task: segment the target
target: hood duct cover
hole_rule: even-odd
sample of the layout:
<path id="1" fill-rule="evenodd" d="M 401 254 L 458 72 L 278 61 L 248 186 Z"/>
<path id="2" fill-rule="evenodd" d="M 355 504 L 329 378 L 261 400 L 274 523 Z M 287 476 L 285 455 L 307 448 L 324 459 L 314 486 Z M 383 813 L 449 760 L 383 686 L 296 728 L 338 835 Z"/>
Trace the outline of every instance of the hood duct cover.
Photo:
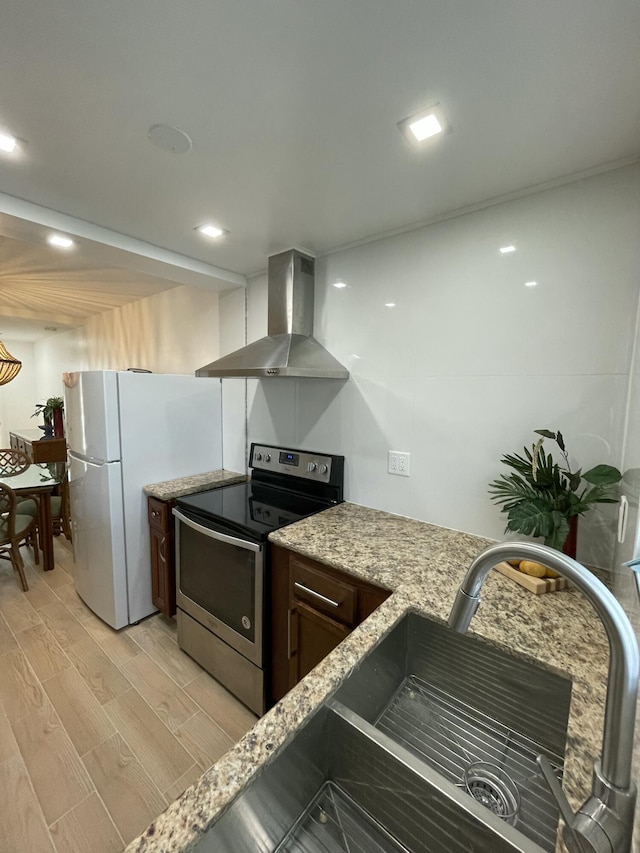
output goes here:
<path id="1" fill-rule="evenodd" d="M 314 259 L 296 250 L 290 250 L 268 258 L 268 335 L 196 371 L 196 376 L 209 377 L 275 377 L 348 379 L 349 373 L 313 336 L 314 290 Z"/>

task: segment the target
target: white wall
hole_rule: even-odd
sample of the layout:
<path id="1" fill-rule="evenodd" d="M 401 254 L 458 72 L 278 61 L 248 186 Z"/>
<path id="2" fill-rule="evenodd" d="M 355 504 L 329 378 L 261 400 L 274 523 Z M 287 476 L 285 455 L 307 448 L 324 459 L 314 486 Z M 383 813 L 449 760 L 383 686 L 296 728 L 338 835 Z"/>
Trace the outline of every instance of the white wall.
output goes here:
<path id="1" fill-rule="evenodd" d="M 239 378 L 227 378 L 222 383 L 223 433 L 223 467 L 228 470 L 245 473 L 247 465 L 246 426 L 247 418 L 246 380 Z M 220 294 L 220 356 L 228 354 L 243 346 L 246 340 L 246 292 L 243 287 Z"/>
<path id="2" fill-rule="evenodd" d="M 24 362 L 19 376 L 6 386 L 0 386 L 0 446 L 7 446 L 10 429 L 35 429 L 39 421 L 30 418 L 37 402 L 43 402 L 49 397 L 63 394 L 62 373 L 85 369 L 122 369 L 133 366 L 165 373 L 190 373 L 219 356 L 220 332 L 217 294 L 189 286 L 180 286 L 123 307 L 92 317 L 83 328 L 53 335 L 33 344 L 4 340 L 10 352 Z M 244 383 L 241 400 L 229 393 L 229 435 L 237 438 L 231 442 L 231 461 L 236 462 L 240 446 L 240 470 L 244 472 L 245 418 Z M 232 314 L 233 322 L 225 332 L 226 346 L 234 342 L 239 346 L 244 342 L 244 289 L 240 294 L 229 298 L 229 311 L 235 303 L 239 310 Z"/>
<path id="3" fill-rule="evenodd" d="M 27 429 L 34 430 L 44 422 L 42 418 L 31 418 L 37 403 L 45 402 L 48 397 L 63 395 L 62 371 L 66 370 L 78 370 L 86 367 L 84 336 L 82 329 L 76 329 L 68 332 L 55 334 L 35 342 L 16 342 L 5 340 L 4 342 L 10 352 L 22 361 L 23 365 L 19 374 L 10 384 L 0 387 L 0 446 L 9 446 L 9 431 Z"/>
<path id="4" fill-rule="evenodd" d="M 126 369 L 130 367 L 144 368 L 159 373 L 193 373 L 197 369 L 219 356 L 219 329 L 218 294 L 190 286 L 180 286 L 92 317 L 85 324 L 88 365 L 90 369 Z"/>
<path id="5" fill-rule="evenodd" d="M 64 388 L 62 378 L 63 372 L 79 371 L 87 368 L 86 341 L 83 329 L 79 328 L 66 332 L 56 334 L 38 341 L 34 345 L 34 357 L 37 397 L 38 402 L 43 402 L 51 396 L 63 396 Z"/>
<path id="6" fill-rule="evenodd" d="M 0 447 L 9 447 L 9 432 L 13 430 L 28 429 L 37 429 L 38 420 L 30 418 L 38 401 L 34 357 L 34 346 L 31 342 L 13 341 L 3 337 L 3 343 L 10 354 L 22 362 L 21 370 L 12 381 L 0 387 Z"/>
<path id="7" fill-rule="evenodd" d="M 484 535 L 501 537 L 505 523 L 487 496 L 487 484 L 501 472 L 500 456 L 532 442 L 534 428 L 562 429 L 573 459 L 585 468 L 600 462 L 620 465 L 627 383 L 638 293 L 640 213 L 640 168 L 632 166 L 329 256 L 316 262 L 316 337 L 352 371 L 349 382 L 277 379 L 248 381 L 248 439 L 286 443 L 305 448 L 343 453 L 346 457 L 346 495 L 349 500 Z M 594 511 L 580 527 L 578 556 L 586 562 L 608 566 L 612 554 L 611 513 Z M 252 281 L 248 293 L 247 335 L 250 342 L 266 332 L 266 277 Z M 387 450 L 411 452 L 411 478 L 387 475 Z M 499 246 L 516 243 L 518 252 L 500 256 Z M 331 285 L 341 275 L 350 285 L 340 291 Z M 538 287 L 523 286 L 534 279 Z"/>

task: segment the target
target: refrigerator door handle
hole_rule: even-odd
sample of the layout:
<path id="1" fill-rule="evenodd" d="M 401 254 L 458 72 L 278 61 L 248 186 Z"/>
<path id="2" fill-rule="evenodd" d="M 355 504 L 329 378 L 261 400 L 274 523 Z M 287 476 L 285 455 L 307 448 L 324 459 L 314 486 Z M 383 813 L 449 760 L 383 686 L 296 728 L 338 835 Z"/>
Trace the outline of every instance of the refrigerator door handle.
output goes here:
<path id="1" fill-rule="evenodd" d="M 617 539 L 619 543 L 623 543 L 625 541 L 628 517 L 629 503 L 626 496 L 622 495 L 620 498 L 620 502 L 618 514 L 618 518 Z"/>
<path id="2" fill-rule="evenodd" d="M 71 451 L 68 451 L 68 460 L 69 462 L 73 459 L 85 465 L 98 468 L 108 464 L 105 460 L 101 460 L 94 457 L 84 457 L 80 455 L 76 454 Z"/>

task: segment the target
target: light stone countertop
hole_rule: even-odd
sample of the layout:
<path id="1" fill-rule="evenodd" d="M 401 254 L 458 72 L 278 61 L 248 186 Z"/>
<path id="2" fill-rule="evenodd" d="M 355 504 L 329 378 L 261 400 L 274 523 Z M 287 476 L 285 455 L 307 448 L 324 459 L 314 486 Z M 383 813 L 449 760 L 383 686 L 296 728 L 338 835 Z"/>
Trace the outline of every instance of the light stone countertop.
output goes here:
<path id="1" fill-rule="evenodd" d="M 214 471 L 193 475 L 144 486 L 143 490 L 146 495 L 164 501 L 168 501 L 179 497 L 245 481 L 248 476 L 235 472 L 222 469 Z"/>
<path id="2" fill-rule="evenodd" d="M 232 748 L 127 848 L 128 853 L 185 853 L 193 848 L 209 825 L 259 769 L 351 671 L 361 658 L 410 609 L 417 609 L 429 617 L 446 622 L 456 593 L 471 561 L 491 540 L 346 502 L 270 534 L 270 541 L 389 589 L 394 593 L 264 717 Z M 608 660 L 608 645 L 604 629 L 588 603 L 573 589 L 537 597 L 498 573 L 493 571 L 483 587 L 482 602 L 469 631 L 515 654 L 537 662 L 554 672 L 571 677 L 573 683 L 563 786 L 574 809 L 581 805 L 590 792 L 592 765 L 600 753 Z"/>

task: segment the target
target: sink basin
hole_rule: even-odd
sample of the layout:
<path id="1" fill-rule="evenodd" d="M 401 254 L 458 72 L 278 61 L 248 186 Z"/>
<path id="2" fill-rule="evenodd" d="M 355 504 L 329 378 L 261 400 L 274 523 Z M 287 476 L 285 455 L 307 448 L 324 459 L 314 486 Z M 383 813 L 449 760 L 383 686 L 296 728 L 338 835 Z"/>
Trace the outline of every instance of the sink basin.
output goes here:
<path id="1" fill-rule="evenodd" d="M 468 853 L 474 851 L 537 853 L 554 849 L 558 812 L 538 773 L 535 757 L 543 752 L 561 775 L 571 688 L 570 682 L 530 663 L 512 657 L 479 640 L 457 634 L 414 613 L 408 614 L 364 659 L 343 685 L 260 771 L 195 846 L 199 853 L 340 853 Z"/>
<path id="2" fill-rule="evenodd" d="M 484 641 L 455 632 L 416 613 L 409 613 L 360 664 L 334 697 L 452 782 L 469 792 L 545 850 L 554 851 L 559 809 L 536 763 L 537 756 L 544 753 L 561 781 L 571 694 L 571 682 L 529 661 L 514 657 Z"/>
<path id="3" fill-rule="evenodd" d="M 442 783 L 442 777 L 343 706 L 335 703 L 322 707 L 232 803 L 196 846 L 199 853 L 338 853 L 462 853 L 484 850 L 494 853 L 540 853 L 540 848 L 455 786 Z"/>

